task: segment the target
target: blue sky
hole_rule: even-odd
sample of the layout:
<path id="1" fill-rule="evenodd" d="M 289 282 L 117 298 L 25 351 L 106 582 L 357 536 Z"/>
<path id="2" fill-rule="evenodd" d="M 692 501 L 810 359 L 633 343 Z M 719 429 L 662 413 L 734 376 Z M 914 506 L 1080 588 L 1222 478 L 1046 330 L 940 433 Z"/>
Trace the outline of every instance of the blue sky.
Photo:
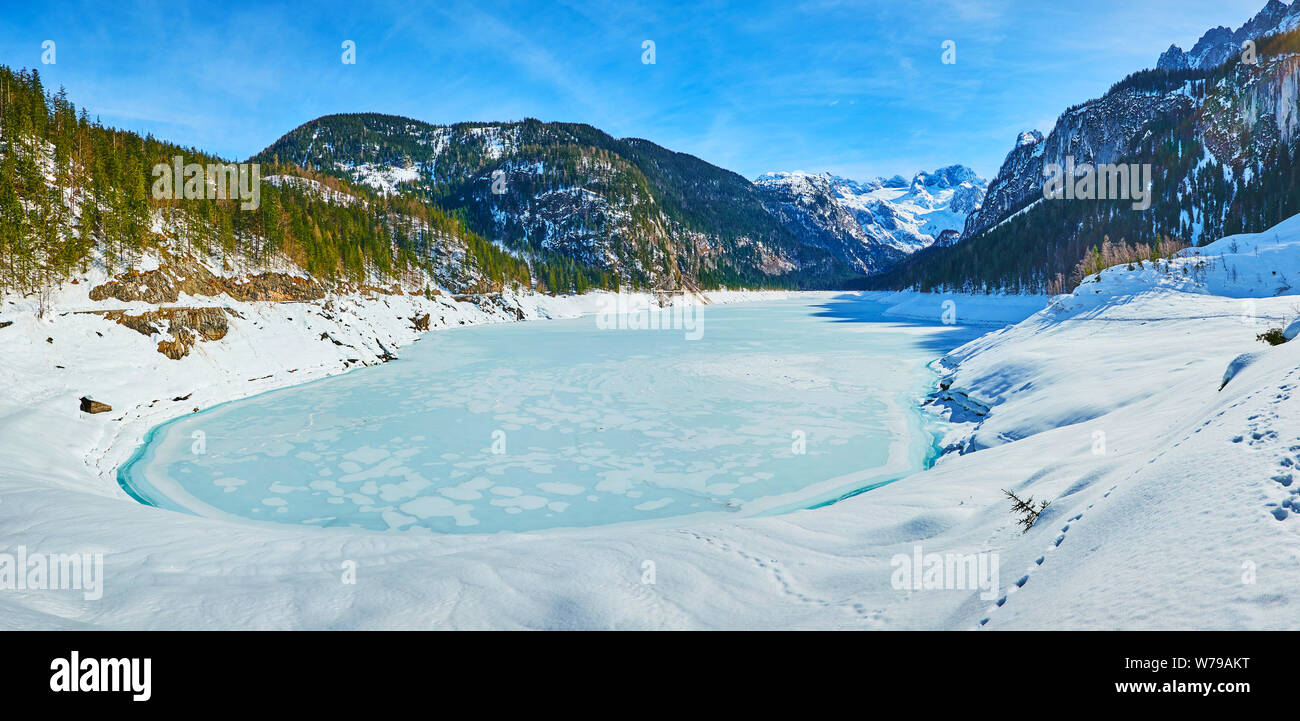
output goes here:
<path id="1" fill-rule="evenodd" d="M 855 178 L 899 174 L 960 162 L 991 178 L 1022 129 L 1048 129 L 1063 108 L 1099 95 L 1129 72 L 1150 66 L 1171 42 L 1188 49 L 1205 30 L 1216 25 L 1238 26 L 1264 6 L 1264 0 L 1100 0 L 1081 2 L 1010 0 L 828 0 L 728 3 L 563 2 L 559 3 L 432 2 L 168 3 L 92 2 L 13 3 L 0 17 L 0 64 L 40 68 L 48 88 L 66 87 L 72 100 L 111 124 L 242 160 L 303 122 L 331 112 L 383 111 L 437 123 L 532 118 L 590 123 L 618 137 L 639 136 L 751 177 L 768 170 L 827 170 Z M 44 40 L 56 42 L 56 64 L 40 64 Z M 356 65 L 341 63 L 343 40 L 356 42 Z M 945 39 L 956 43 L 956 64 L 941 63 Z M 644 40 L 655 42 L 656 64 L 642 64 Z"/>

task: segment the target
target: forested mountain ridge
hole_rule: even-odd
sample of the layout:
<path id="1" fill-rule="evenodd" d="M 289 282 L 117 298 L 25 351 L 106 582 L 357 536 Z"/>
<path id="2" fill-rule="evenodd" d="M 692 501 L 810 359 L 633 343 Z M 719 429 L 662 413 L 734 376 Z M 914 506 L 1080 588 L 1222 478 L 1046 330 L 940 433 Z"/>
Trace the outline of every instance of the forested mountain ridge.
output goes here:
<path id="1" fill-rule="evenodd" d="M 1235 56 L 1213 69 L 1142 70 L 1115 84 L 1103 97 L 1066 110 L 1047 137 L 1038 132 L 1022 133 L 997 176 L 991 181 L 982 209 L 968 218 L 961 243 L 919 252 L 887 272 L 861 282 L 868 288 L 962 289 L 975 291 L 1062 292 L 1073 286 L 1103 247 L 1163 249 L 1211 242 L 1226 235 L 1263 230 L 1300 211 L 1300 97 L 1300 30 L 1260 38 L 1252 61 Z M 1044 200 L 1043 187 L 1049 165 L 1064 165 L 1070 157 L 1077 168 L 1090 163 L 1150 164 L 1150 207 L 1136 210 L 1127 199 Z"/>
<path id="2" fill-rule="evenodd" d="M 111 275 L 131 272 L 146 252 L 160 251 L 220 267 L 288 269 L 323 287 L 404 284 L 413 289 L 488 292 L 530 283 L 529 266 L 468 229 L 460 218 L 413 198 L 393 197 L 287 165 L 263 164 L 267 182 L 259 182 L 256 208 L 236 198 L 157 196 L 157 164 L 171 165 L 175 158 L 207 168 L 226 163 L 202 152 L 126 131 L 105 127 L 74 106 L 63 92 L 46 93 L 38 72 L 0 67 L 0 290 L 42 295 L 95 265 Z"/>
<path id="3" fill-rule="evenodd" d="M 214 261 L 235 255 L 250 270 L 282 262 L 324 284 L 437 286 L 456 292 L 493 292 L 512 285 L 559 293 L 626 287 L 672 290 L 722 287 L 815 288 L 856 287 L 1060 292 L 1067 289 L 1100 259 L 1135 258 L 1267 227 L 1300 210 L 1300 29 L 1258 36 L 1254 54 L 1211 67 L 1158 68 L 1131 74 L 1099 98 L 1065 110 L 1050 133 L 1024 132 L 988 187 L 966 170 L 955 182 L 931 183 L 943 173 L 919 173 L 910 187 L 921 196 L 942 185 L 952 198 L 931 206 L 964 227 L 958 242 L 950 224 L 919 252 L 920 226 L 900 242 L 901 223 L 885 203 L 853 205 L 868 189 L 846 190 L 848 181 L 784 174 L 755 183 L 696 158 L 637 138 L 617 139 L 589 125 L 537 121 L 440 125 L 375 113 L 324 116 L 292 130 L 250 160 L 262 167 L 261 202 L 251 210 L 228 198 L 158 198 L 151 169 L 180 155 L 187 164 L 223 162 L 195 149 L 101 126 L 59 92 L 47 93 L 37 72 L 0 68 L 0 289 L 32 293 L 53 287 L 93 262 L 112 270 L 129 269 L 144 248 L 169 244 Z M 1044 170 L 1070 159 L 1077 165 L 1113 163 L 1151 167 L 1149 208 L 1114 199 L 1043 201 Z M 1290 19 L 1298 15 L 1283 5 L 1257 17 Z"/>
<path id="4" fill-rule="evenodd" d="M 827 251 L 801 242 L 767 211 L 755 186 L 739 175 L 639 138 L 617 139 L 586 124 L 538 122 L 434 124 L 379 113 L 324 116 L 294 129 L 254 158 L 285 161 L 403 195 L 423 198 L 466 220 L 472 229 L 521 257 L 567 258 L 591 278 L 612 278 L 634 286 L 668 288 L 700 286 L 829 287 L 855 273 Z"/>
<path id="5" fill-rule="evenodd" d="M 751 186 L 738 176 L 643 141 L 615 141 L 587 126 L 551 126 L 534 122 L 519 124 L 538 166 L 501 156 L 505 146 L 487 125 L 456 126 L 481 142 L 453 146 L 428 165 L 430 175 L 400 194 L 365 171 L 431 142 L 417 132 L 393 135 L 391 144 L 364 144 L 350 172 L 320 172 L 274 157 L 259 157 L 258 202 L 252 207 L 235 197 L 183 197 L 178 175 L 174 195 L 158 196 L 156 165 L 227 167 L 227 162 L 198 150 L 102 125 L 60 92 L 47 93 L 38 71 L 0 67 L 0 291 L 44 298 L 94 267 L 106 273 L 119 300 L 174 299 L 176 287 L 160 291 L 162 277 L 217 296 L 235 286 L 231 280 L 193 284 L 175 269 L 139 269 L 145 258 L 167 257 L 174 265 L 251 276 L 271 272 L 309 279 L 317 291 L 368 287 L 488 295 L 509 287 L 564 293 L 628 285 L 663 289 L 746 285 L 780 287 L 836 282 L 850 273 L 830 255 L 796 242 L 768 216 L 746 217 L 743 197 Z M 475 226 L 497 233 L 517 232 L 522 244 L 487 239 Z M 493 193 L 489 163 L 505 177 L 506 193 Z M 684 187 L 651 190 L 652 180 Z M 582 187 L 554 185 L 581 178 Z"/>

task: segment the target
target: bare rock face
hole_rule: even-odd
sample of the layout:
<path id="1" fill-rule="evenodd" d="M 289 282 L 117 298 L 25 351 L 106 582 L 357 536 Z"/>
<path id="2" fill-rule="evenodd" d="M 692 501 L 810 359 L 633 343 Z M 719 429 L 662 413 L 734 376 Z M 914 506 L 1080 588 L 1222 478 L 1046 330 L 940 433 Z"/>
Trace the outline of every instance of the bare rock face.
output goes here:
<path id="1" fill-rule="evenodd" d="M 160 269 L 142 272 L 132 270 L 121 274 L 102 285 L 92 288 L 89 292 L 89 298 L 94 301 L 113 299 L 125 302 L 142 301 L 154 304 L 177 302 L 178 293 L 172 278 Z"/>
<path id="2" fill-rule="evenodd" d="M 238 301 L 297 301 L 316 300 L 324 297 L 324 288 L 316 281 L 276 272 L 267 272 L 240 277 L 218 277 L 204 266 L 190 258 L 175 258 L 167 256 L 163 265 L 152 271 L 128 271 L 89 291 L 89 298 L 95 301 L 114 299 L 125 302 L 143 301 L 154 304 L 175 303 L 182 292 L 193 296 L 213 297 L 225 294 Z"/>
<path id="3" fill-rule="evenodd" d="M 1078 164 L 1120 162 L 1132 154 L 1157 119 L 1174 119 L 1221 164 L 1233 166 L 1239 173 L 1300 136 L 1300 119 L 1296 88 L 1300 81 L 1300 59 L 1290 52 L 1261 56 L 1256 63 L 1237 63 L 1225 78 L 1195 93 L 1188 93 L 1180 82 L 1160 91 L 1124 86 L 1063 112 L 1048 137 L 1036 131 L 1021 134 L 997 176 L 990 183 L 981 209 L 967 217 L 962 242 L 992 228 L 1041 197 L 1047 164 L 1063 165 L 1068 155 Z M 1223 26 L 1209 30 L 1188 54 L 1173 45 L 1161 57 L 1158 68 L 1171 71 L 1213 68 L 1243 53 L 1242 42 L 1300 26 L 1300 3 L 1285 4 L 1270 0 L 1262 11 L 1235 32 Z M 1175 208 L 1155 208 L 1156 213 L 1191 211 L 1198 198 L 1192 197 Z M 1173 186 L 1191 181 L 1187 178 L 1165 178 L 1164 183 Z M 1195 215 L 1220 211 L 1197 207 Z"/>
<path id="4" fill-rule="evenodd" d="M 1165 70 L 1208 69 L 1219 65 L 1240 54 L 1245 41 L 1258 39 L 1269 34 L 1295 28 L 1300 9 L 1293 1 L 1289 6 L 1278 0 L 1268 0 L 1264 8 L 1251 19 L 1235 31 L 1227 27 L 1221 26 L 1211 29 L 1204 33 L 1191 50 L 1185 52 L 1177 45 L 1172 45 L 1159 57 L 1157 68 Z"/>
<path id="5" fill-rule="evenodd" d="M 230 309 L 216 307 L 197 308 L 164 308 L 135 315 L 120 311 L 102 312 L 103 317 L 150 337 L 165 331 L 172 337 L 159 341 L 157 348 L 159 352 L 174 360 L 185 357 L 196 342 L 221 340 L 229 332 L 228 316 L 234 314 Z"/>
<path id="6" fill-rule="evenodd" d="M 88 397 L 82 397 L 80 400 L 80 410 L 83 412 L 93 414 L 108 412 L 112 410 L 111 406 L 107 404 L 93 400 Z"/>
<path id="7" fill-rule="evenodd" d="M 187 355 L 194 343 L 194 335 L 184 330 L 176 332 L 172 338 L 159 341 L 157 345 L 158 352 L 173 360 L 179 360 Z"/>
<path id="8" fill-rule="evenodd" d="M 416 331 L 428 331 L 430 327 L 430 314 L 416 315 L 410 319 Z"/>
<path id="9" fill-rule="evenodd" d="M 227 280 L 221 284 L 222 290 L 238 301 L 298 301 L 317 300 L 324 297 L 324 290 L 319 284 L 313 281 L 281 273 L 268 272 L 255 275 L 236 281 Z"/>

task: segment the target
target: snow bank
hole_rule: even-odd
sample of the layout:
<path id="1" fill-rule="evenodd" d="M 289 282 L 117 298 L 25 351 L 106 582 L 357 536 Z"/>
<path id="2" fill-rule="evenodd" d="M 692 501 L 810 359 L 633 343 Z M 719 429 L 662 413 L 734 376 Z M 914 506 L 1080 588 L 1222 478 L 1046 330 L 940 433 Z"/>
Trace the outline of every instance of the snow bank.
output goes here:
<path id="1" fill-rule="evenodd" d="M 866 296 L 876 298 L 893 306 L 884 314 L 889 317 L 954 323 L 996 326 L 1016 323 L 1042 309 L 1048 300 L 1048 296 L 1036 295 L 976 294 L 958 293 L 919 293 L 908 291 L 895 292 L 867 292 Z"/>
<path id="2" fill-rule="evenodd" d="M 1300 279 L 1300 215 L 1296 215 L 1261 233 L 1230 236 L 1203 246 L 1184 249 L 1173 260 L 1116 266 L 1088 277 L 1074 294 L 1075 299 L 1071 306 L 1077 308 L 1092 303 L 1105 303 L 1112 297 L 1164 290 L 1247 299 L 1299 294 L 1296 284 Z"/>

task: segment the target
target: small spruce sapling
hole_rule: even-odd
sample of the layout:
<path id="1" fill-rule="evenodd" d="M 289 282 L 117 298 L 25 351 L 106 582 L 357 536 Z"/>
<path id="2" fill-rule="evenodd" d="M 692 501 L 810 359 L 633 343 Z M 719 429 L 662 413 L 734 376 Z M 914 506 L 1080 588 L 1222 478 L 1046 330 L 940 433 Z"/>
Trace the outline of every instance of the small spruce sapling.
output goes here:
<path id="1" fill-rule="evenodd" d="M 1257 340 L 1263 341 L 1275 346 L 1280 345 L 1287 341 L 1282 328 L 1270 328 L 1263 333 L 1256 335 Z"/>
<path id="2" fill-rule="evenodd" d="M 1004 495 L 1013 502 L 1012 513 L 1020 514 L 1017 523 L 1023 527 L 1022 535 L 1032 528 L 1041 512 L 1049 506 L 1050 502 L 1045 500 L 1040 502 L 1036 505 L 1032 496 L 1022 500 L 1012 491 L 1003 489 Z"/>

